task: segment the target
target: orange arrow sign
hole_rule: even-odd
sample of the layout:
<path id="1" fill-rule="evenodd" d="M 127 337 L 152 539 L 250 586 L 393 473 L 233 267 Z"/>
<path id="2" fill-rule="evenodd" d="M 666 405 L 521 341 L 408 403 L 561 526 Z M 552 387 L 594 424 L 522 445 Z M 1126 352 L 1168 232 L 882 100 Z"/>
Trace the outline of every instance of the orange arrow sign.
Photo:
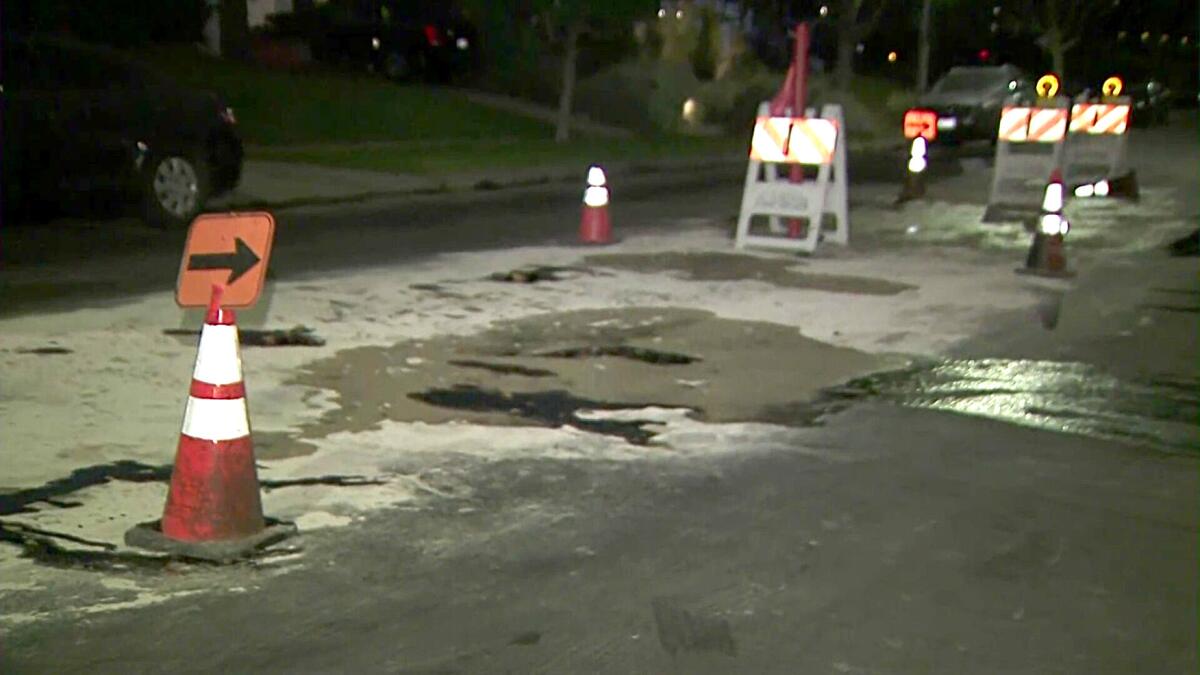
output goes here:
<path id="1" fill-rule="evenodd" d="M 223 307 L 240 308 L 252 306 L 260 296 L 269 260 L 275 226 L 272 215 L 265 212 L 250 213 L 207 214 L 197 217 L 190 227 L 180 268 L 176 292 L 176 303 L 183 307 L 203 307 L 208 306 L 214 284 L 225 287 L 221 303 Z"/>

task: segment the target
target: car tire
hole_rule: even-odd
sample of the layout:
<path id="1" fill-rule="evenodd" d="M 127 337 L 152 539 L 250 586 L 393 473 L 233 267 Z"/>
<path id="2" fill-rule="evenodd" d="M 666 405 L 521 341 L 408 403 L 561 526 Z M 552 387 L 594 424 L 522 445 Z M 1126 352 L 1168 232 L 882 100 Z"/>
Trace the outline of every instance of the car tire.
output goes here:
<path id="1" fill-rule="evenodd" d="M 143 173 L 143 211 L 146 222 L 157 227 L 169 227 L 186 225 L 200 213 L 206 200 L 211 193 L 211 180 L 209 168 L 205 162 L 198 161 L 195 153 L 168 152 L 150 157 Z"/>

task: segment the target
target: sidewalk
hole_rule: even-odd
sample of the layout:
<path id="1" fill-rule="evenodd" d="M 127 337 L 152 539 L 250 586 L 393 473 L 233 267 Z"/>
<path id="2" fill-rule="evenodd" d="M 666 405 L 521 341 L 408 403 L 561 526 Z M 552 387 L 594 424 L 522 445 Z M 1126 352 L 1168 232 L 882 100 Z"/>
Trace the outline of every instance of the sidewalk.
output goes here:
<path id="1" fill-rule="evenodd" d="M 519 169 L 501 168 L 434 176 L 370 171 L 266 160 L 245 160 L 240 184 L 233 192 L 210 202 L 209 208 L 285 207 L 357 201 L 400 195 L 496 189 L 554 183 L 574 180 L 583 185 L 588 166 L 575 164 L 532 167 Z M 604 165 L 609 178 L 626 179 L 641 175 L 735 167 L 744 164 L 745 159 L 740 154 L 691 157 L 681 159 L 619 162 Z"/>
<path id="2" fill-rule="evenodd" d="M 278 208 L 357 201 L 411 194 L 489 190 L 576 181 L 582 186 L 588 166 L 582 163 L 560 163 L 522 168 L 488 167 L 461 173 L 429 175 L 373 171 L 332 167 L 305 163 L 248 159 L 244 164 L 240 185 L 231 193 L 211 201 L 210 208 Z M 684 178 L 687 173 L 696 171 L 745 169 L 746 159 L 744 151 L 666 159 L 634 160 L 604 163 L 604 167 L 611 182 L 632 181 L 644 177 L 677 174 Z M 877 180 L 891 168 L 898 174 L 902 166 L 898 159 L 893 166 L 887 155 L 900 147 L 890 140 L 850 144 L 850 160 L 854 176 L 871 175 Z M 865 161 L 873 164 L 866 172 L 860 171 Z"/>

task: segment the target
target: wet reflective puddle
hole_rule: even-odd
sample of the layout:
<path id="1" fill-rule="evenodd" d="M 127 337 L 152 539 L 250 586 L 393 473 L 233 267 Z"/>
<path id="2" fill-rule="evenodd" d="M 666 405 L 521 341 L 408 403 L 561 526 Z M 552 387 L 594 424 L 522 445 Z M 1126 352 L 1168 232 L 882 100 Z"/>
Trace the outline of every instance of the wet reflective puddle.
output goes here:
<path id="1" fill-rule="evenodd" d="M 861 377 L 826 391 L 826 401 L 882 400 L 908 407 L 946 411 L 994 419 L 1028 427 L 1148 445 L 1164 451 L 1193 454 L 1200 450 L 1200 380 L 1161 378 L 1140 381 L 1122 380 L 1088 364 L 1025 360 L 983 359 L 933 363 Z"/>

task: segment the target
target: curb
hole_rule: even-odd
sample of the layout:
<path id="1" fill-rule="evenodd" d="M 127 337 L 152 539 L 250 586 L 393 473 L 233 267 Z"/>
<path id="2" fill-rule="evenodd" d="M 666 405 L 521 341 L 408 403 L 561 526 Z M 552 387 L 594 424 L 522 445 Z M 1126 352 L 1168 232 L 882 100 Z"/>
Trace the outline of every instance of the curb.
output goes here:
<path id="1" fill-rule="evenodd" d="M 582 189 L 584 170 L 577 166 L 549 167 L 535 176 L 515 176 L 494 172 L 440 178 L 434 177 L 435 186 L 379 191 L 367 191 L 332 197 L 281 199 L 229 196 L 213 200 L 210 210 L 239 210 L 263 208 L 282 209 L 369 202 L 384 199 L 411 196 L 444 196 L 500 192 L 512 189 L 579 183 Z M 740 153 L 735 156 L 721 155 L 654 161 L 632 161 L 607 164 L 604 169 L 609 176 L 628 181 L 652 180 L 666 174 L 678 174 L 682 183 L 690 178 L 686 175 L 692 172 L 731 169 L 744 166 L 745 158 Z"/>
<path id="2" fill-rule="evenodd" d="M 284 199 L 228 196 L 214 200 L 211 210 L 283 209 L 362 203 L 409 196 L 445 196 L 500 192 L 505 190 L 578 183 L 582 186 L 584 168 L 577 166 L 557 166 L 548 168 L 536 175 L 516 176 L 498 171 L 493 171 L 452 176 L 429 177 L 432 185 L 384 191 L 366 191 L 333 197 L 303 197 Z M 744 170 L 746 163 L 745 153 L 705 155 L 675 159 L 651 160 L 632 160 L 605 164 L 607 175 L 629 184 L 644 180 L 653 181 L 666 174 L 680 174 L 680 182 L 689 182 L 688 173 L 704 171 Z M 850 156 L 893 151 L 904 146 L 890 141 L 870 141 L 849 147 Z"/>

